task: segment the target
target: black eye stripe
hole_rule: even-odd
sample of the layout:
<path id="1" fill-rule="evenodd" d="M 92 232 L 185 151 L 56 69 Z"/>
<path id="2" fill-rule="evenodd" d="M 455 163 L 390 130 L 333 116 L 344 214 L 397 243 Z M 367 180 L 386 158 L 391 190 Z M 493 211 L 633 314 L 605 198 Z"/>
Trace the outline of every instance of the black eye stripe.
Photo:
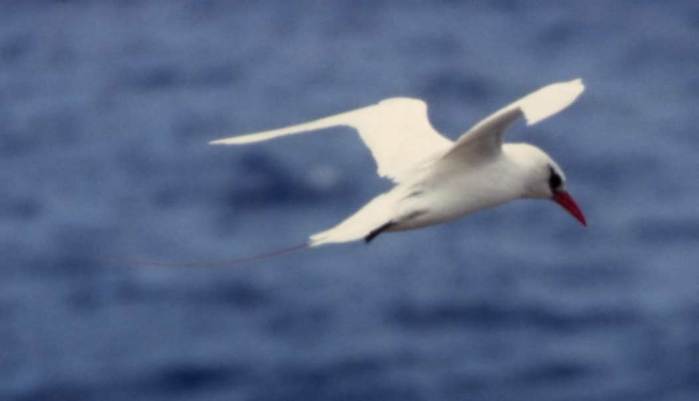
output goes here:
<path id="1" fill-rule="evenodd" d="M 562 179 L 559 174 L 557 174 L 553 167 L 549 166 L 550 170 L 549 183 L 549 185 L 552 191 L 553 190 L 557 189 L 563 184 Z"/>

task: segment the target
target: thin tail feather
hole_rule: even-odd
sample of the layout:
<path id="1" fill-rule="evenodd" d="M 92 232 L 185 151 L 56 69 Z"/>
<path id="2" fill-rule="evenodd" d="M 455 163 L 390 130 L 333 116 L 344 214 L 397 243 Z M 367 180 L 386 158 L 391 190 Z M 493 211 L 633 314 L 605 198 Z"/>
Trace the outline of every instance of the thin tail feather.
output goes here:
<path id="1" fill-rule="evenodd" d="M 124 264 L 132 266 L 170 267 L 177 268 L 189 268 L 198 267 L 202 268 L 229 267 L 234 267 L 255 262 L 273 257 L 280 256 L 307 249 L 311 245 L 307 242 L 268 252 L 246 257 L 225 260 L 213 261 L 199 261 L 177 262 L 158 261 L 138 258 L 130 259 L 113 258 L 104 260 L 106 262 Z"/>

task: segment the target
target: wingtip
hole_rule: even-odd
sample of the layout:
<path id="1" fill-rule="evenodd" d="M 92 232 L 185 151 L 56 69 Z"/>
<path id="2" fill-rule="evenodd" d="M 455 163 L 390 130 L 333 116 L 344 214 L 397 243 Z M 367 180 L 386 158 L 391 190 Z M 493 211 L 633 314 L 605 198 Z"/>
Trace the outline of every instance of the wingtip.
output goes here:
<path id="1" fill-rule="evenodd" d="M 578 78 L 572 80 L 567 83 L 569 84 L 579 92 L 577 93 L 582 93 L 585 89 L 585 85 L 582 78 L 578 77 Z"/>
<path id="2" fill-rule="evenodd" d="M 562 89 L 561 94 L 565 93 L 573 99 L 573 101 L 581 94 L 583 93 L 586 88 L 582 78 L 578 77 L 569 81 L 561 82 L 557 84 L 552 84 L 557 86 Z"/>
<path id="3" fill-rule="evenodd" d="M 209 145 L 231 145 L 235 144 L 244 143 L 244 141 L 242 141 L 237 137 L 228 137 L 230 138 L 225 138 L 214 140 L 208 142 Z"/>
<path id="4" fill-rule="evenodd" d="M 561 111 L 571 105 L 580 95 L 585 90 L 585 86 L 581 78 L 576 78 L 569 81 L 555 83 L 544 87 L 525 97 L 520 104 L 524 113 L 528 125 L 533 125 Z"/>

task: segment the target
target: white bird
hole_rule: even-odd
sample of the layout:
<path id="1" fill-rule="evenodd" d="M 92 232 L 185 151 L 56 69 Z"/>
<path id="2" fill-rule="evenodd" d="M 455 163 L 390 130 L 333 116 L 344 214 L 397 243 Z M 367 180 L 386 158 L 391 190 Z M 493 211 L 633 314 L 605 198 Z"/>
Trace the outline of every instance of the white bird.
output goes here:
<path id="1" fill-rule="evenodd" d="M 584 90 L 581 78 L 569 81 L 551 84 L 533 92 L 501 109 L 479 122 L 454 142 L 439 134 L 429 123 L 425 101 L 412 98 L 391 98 L 372 105 L 305 123 L 273 130 L 215 140 L 211 144 L 240 145 L 337 126 L 348 126 L 354 128 L 371 152 L 376 162 L 378 175 L 392 180 L 396 186 L 374 198 L 356 212 L 332 228 L 312 235 L 304 246 L 316 246 L 333 243 L 341 243 L 364 239 L 367 243 L 383 232 L 407 230 L 441 223 L 484 209 L 522 198 L 551 199 L 564 208 L 582 224 L 586 225 L 585 217 L 571 195 L 566 191 L 565 176 L 557 163 L 540 148 L 526 143 L 503 143 L 503 133 L 515 121 L 524 116 L 528 125 L 532 125 L 561 111 L 573 103 Z"/>

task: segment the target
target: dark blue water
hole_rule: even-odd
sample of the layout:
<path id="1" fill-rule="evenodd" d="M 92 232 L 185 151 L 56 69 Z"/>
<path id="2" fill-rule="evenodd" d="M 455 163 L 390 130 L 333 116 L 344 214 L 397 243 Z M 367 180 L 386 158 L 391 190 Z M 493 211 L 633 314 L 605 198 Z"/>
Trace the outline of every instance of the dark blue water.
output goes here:
<path id="1" fill-rule="evenodd" d="M 689 401 L 699 399 L 699 218 L 697 104 L 699 100 L 699 7 L 695 1 L 539 3 L 506 0 L 473 4 L 448 1 L 258 2 L 230 1 L 7 1 L 0 3 L 0 367 L 0 399 L 5 400 L 615 400 Z M 521 201 L 444 226 L 378 238 L 374 243 L 327 247 L 239 268 L 136 268 L 103 260 L 113 257 L 183 261 L 233 258 L 298 243 L 309 234 L 330 227 L 388 185 L 374 176 L 371 158 L 356 137 L 342 130 L 243 148 L 208 147 L 207 142 L 218 137 L 290 124 L 402 95 L 426 98 L 435 127 L 455 138 L 478 119 L 543 84 L 581 76 L 589 90 L 570 110 L 529 130 L 518 126 L 509 138 L 536 143 L 558 159 L 591 225 L 586 230 L 548 202 Z"/>

